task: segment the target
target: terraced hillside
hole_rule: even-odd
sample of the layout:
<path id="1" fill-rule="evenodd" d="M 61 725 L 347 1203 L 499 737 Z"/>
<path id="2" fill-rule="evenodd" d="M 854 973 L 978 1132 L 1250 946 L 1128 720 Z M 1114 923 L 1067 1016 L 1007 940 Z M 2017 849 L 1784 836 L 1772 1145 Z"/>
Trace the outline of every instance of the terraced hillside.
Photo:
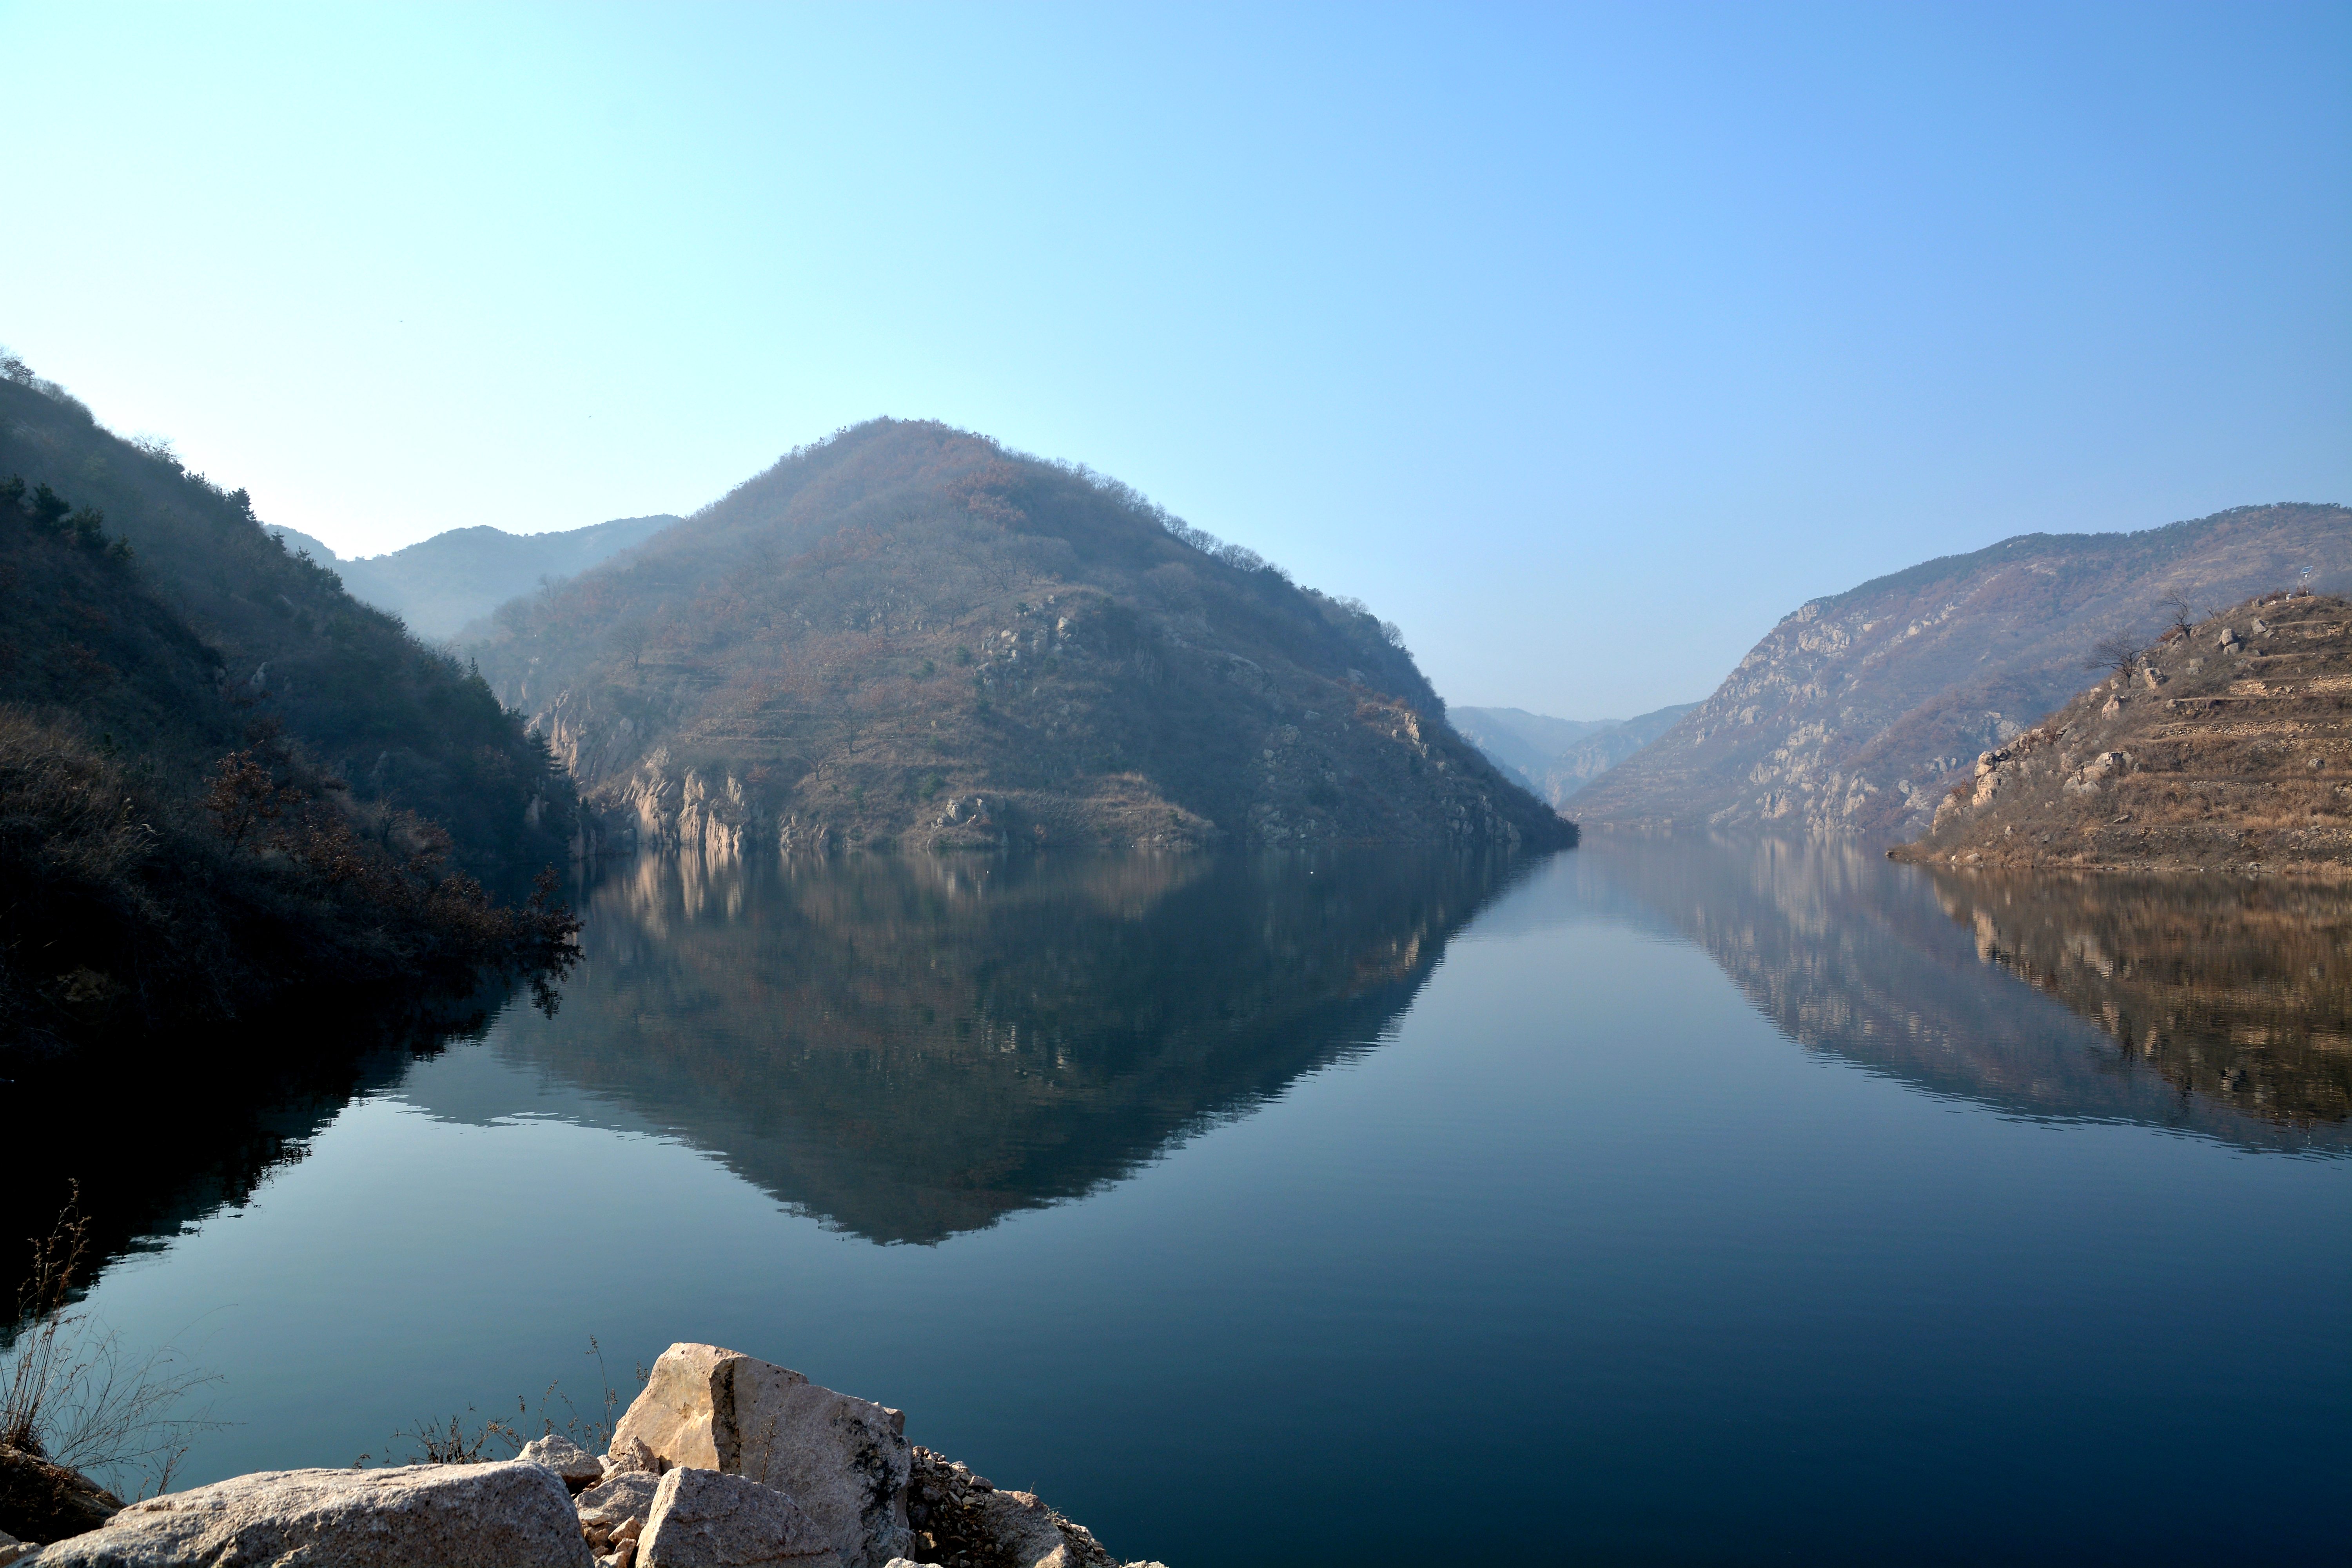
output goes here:
<path id="1" fill-rule="evenodd" d="M 1894 853 L 1900 858 L 1951 865 L 2040 865 L 2339 871 L 2352 866 L 2352 603 L 2328 595 L 2273 595 L 2250 601 L 2194 626 L 2177 626 L 2145 651 L 2116 647 L 2116 671 L 2031 730 L 1979 757 L 1972 780 L 1952 787 L 1922 839 Z"/>

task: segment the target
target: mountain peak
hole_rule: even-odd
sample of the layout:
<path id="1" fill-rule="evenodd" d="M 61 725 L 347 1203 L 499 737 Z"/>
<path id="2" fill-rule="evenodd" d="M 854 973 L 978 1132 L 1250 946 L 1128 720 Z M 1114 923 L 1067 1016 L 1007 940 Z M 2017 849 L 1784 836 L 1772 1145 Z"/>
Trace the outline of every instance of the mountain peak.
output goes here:
<path id="1" fill-rule="evenodd" d="M 1192 529 L 1115 479 L 1013 452 L 992 440 L 936 422 L 877 418 L 798 449 L 629 554 L 530 600 L 508 603 L 471 650 L 503 697 L 530 711 L 594 798 L 643 838 L 738 852 L 756 845 L 1308 845 L 1361 841 L 1563 844 L 1574 830 L 1503 776 L 1443 722 L 1444 707 L 1393 630 L 1358 604 L 1304 589 L 1253 552 Z"/>

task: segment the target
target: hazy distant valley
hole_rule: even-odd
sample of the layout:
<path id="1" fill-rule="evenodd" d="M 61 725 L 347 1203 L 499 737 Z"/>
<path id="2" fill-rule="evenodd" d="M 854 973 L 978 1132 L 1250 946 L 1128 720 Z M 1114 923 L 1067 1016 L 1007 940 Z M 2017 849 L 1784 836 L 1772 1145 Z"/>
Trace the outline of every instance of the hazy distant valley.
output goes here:
<path id="1" fill-rule="evenodd" d="M 1557 808 L 1562 808 L 1589 784 L 1654 742 L 1697 703 L 1669 706 L 1627 720 L 1574 721 L 1549 717 L 1517 709 L 1451 706 L 1447 712 L 1455 728 L 1496 764 Z"/>
<path id="2" fill-rule="evenodd" d="M 321 542 L 289 527 L 271 524 L 269 531 L 336 572 L 353 598 L 400 617 L 409 629 L 426 641 L 445 641 L 491 613 L 499 604 L 571 577 L 638 544 L 679 519 L 662 514 L 617 520 L 567 531 L 518 535 L 486 526 L 447 531 L 396 551 L 373 557 L 341 561 Z"/>

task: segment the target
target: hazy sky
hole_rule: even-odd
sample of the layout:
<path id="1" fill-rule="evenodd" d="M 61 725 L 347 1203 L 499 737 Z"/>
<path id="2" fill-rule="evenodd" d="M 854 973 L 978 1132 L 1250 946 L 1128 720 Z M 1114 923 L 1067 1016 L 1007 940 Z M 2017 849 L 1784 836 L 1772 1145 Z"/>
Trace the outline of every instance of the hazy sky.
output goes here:
<path id="1" fill-rule="evenodd" d="M 1883 572 L 2027 531 L 2135 530 L 2254 500 L 2352 500 L 2352 16 L 2347 5 L 1246 7 L 131 6 L 0 4 L 7 90 L 0 339 L 123 432 L 167 435 L 195 467 L 348 555 L 478 522 L 527 531 L 703 505 L 793 446 L 874 414 L 938 417 L 1121 477 L 1190 520 L 1394 617 L 1447 698 L 1591 718 L 1701 697 L 1784 612 Z"/>

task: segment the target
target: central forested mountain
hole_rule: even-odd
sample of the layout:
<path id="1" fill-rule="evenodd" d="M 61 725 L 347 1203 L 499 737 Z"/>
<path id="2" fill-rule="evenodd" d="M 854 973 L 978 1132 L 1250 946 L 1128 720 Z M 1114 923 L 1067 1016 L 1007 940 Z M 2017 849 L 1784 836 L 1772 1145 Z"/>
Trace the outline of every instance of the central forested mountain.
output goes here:
<path id="1" fill-rule="evenodd" d="M 2339 505 L 2279 504 L 2235 510 L 2133 533 L 2019 536 L 1969 554 L 1939 558 L 1801 606 L 1766 636 L 1702 706 L 1577 795 L 1579 820 L 1617 826 L 1775 825 L 1856 835 L 1882 845 L 1924 832 L 1948 787 L 1967 777 L 1979 753 L 2007 742 L 2074 696 L 2084 682 L 2084 659 L 2106 637 L 2151 638 L 2167 624 L 2175 595 L 2203 610 L 2292 586 L 2304 575 L 2321 592 L 2352 589 L 2352 511 Z"/>
<path id="2" fill-rule="evenodd" d="M 1304 589 L 1255 556 L 1187 528 L 1113 480 L 1011 453 L 988 439 L 934 423 L 876 420 L 792 454 L 703 511 L 550 593 L 501 605 L 488 636 L 467 648 L 504 700 L 530 710 L 589 797 L 648 841 L 737 853 L 751 847 L 1299 844 L 1346 842 L 1565 845 L 1575 831 L 1461 740 L 1397 635 L 1360 605 Z"/>
<path id="3" fill-rule="evenodd" d="M 571 577 L 635 545 L 678 520 L 668 513 L 612 521 L 577 529 L 533 534 L 514 534 L 487 525 L 451 530 L 381 556 L 341 561 L 321 542 L 289 528 L 274 526 L 269 530 L 320 563 L 333 567 L 353 597 L 396 616 L 417 636 L 435 640 L 451 637 L 509 598 L 534 592 L 547 583 Z"/>

